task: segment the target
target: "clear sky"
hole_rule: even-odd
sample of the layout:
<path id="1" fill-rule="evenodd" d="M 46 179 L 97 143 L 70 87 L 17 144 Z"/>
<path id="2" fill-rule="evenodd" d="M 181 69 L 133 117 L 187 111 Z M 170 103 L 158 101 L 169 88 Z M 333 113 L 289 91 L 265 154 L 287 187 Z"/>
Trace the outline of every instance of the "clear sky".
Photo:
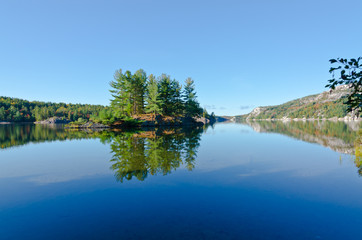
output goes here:
<path id="1" fill-rule="evenodd" d="M 362 1 L 303 0 L 206 1 L 187 0 L 177 1 L 136 1 L 119 1 L 35 0 L 0 0 L 0 95 L 35 100 L 71 103 L 109 104 L 109 84 L 116 69 L 135 71 L 141 67 L 149 74 L 165 73 L 182 82 L 189 76 L 195 80 L 199 103 L 219 115 L 233 115 L 247 113 L 257 106 L 280 104 L 289 100 L 324 91 L 329 75 L 329 59 L 339 57 L 349 58 L 362 56 Z"/>

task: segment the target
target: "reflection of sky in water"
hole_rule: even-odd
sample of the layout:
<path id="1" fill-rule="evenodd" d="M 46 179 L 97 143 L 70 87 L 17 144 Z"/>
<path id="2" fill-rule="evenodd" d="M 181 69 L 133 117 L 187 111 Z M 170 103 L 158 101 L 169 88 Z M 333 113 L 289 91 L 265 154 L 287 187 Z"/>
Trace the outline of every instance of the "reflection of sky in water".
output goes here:
<path id="1" fill-rule="evenodd" d="M 249 126 L 232 124 L 221 124 L 208 129 L 206 134 L 202 134 L 194 170 L 190 172 L 181 167 L 167 175 L 148 176 L 146 180 L 142 182 L 135 179 L 121 183 L 116 181 L 109 161 L 111 157 L 109 144 L 102 144 L 97 139 L 67 141 L 25 145 L 0 151 L 0 227 L 0 234 L 6 239 L 24 238 L 33 239 L 59 239 L 100 238 L 149 239 L 188 239 L 192 238 L 207 239 L 361 239 L 362 235 L 358 229 L 362 221 L 362 183 L 350 156 L 341 154 L 319 145 L 305 142 L 278 134 L 256 133 Z"/>
<path id="2" fill-rule="evenodd" d="M 109 150 L 109 146 L 101 144 L 98 140 L 77 140 L 37 144 L 33 144 L 1 151 L 0 170 L 0 179 L 8 178 L 21 177 L 35 183 L 42 184 L 69 181 L 89 176 L 111 174 L 109 170 L 109 164 L 107 160 L 110 158 Z"/>

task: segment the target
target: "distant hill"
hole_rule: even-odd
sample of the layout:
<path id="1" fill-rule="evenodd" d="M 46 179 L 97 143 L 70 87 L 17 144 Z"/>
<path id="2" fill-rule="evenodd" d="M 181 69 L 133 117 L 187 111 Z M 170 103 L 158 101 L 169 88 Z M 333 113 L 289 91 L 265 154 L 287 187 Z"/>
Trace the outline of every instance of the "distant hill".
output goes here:
<path id="1" fill-rule="evenodd" d="M 353 112 L 352 114 L 347 112 L 347 106 L 343 104 L 346 100 L 346 95 L 351 91 L 347 85 L 337 86 L 334 91 L 326 91 L 319 94 L 312 95 L 290 101 L 280 105 L 272 106 L 258 107 L 248 114 L 235 116 L 236 120 L 251 119 L 295 119 L 293 118 L 302 119 L 329 119 L 334 118 L 355 117 Z"/>

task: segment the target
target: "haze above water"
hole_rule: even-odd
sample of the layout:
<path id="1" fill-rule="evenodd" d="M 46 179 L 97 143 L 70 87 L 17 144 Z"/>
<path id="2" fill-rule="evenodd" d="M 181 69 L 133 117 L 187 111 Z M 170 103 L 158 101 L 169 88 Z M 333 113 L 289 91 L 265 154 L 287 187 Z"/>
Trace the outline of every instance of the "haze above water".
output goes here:
<path id="1" fill-rule="evenodd" d="M 338 122 L 257 122 L 216 124 L 212 127 L 196 129 L 163 129 L 126 132 L 85 132 L 67 131 L 62 126 L 56 127 L 33 125 L 0 125 L 0 239 L 231 239 L 362 239 L 362 182 L 359 160 L 354 157 L 354 143 L 359 124 Z"/>

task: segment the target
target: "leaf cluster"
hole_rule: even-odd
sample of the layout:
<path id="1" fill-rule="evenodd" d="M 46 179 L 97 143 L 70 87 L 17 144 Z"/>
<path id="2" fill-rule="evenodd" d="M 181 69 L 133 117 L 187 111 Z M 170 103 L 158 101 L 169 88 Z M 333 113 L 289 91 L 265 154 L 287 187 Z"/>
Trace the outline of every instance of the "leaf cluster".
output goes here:
<path id="1" fill-rule="evenodd" d="M 332 79 L 328 80 L 329 83 L 325 86 L 333 90 L 339 85 L 348 85 L 352 92 L 349 94 L 345 103 L 348 105 L 348 111 L 355 111 L 360 112 L 362 109 L 362 57 L 358 57 L 357 59 L 354 58 L 350 59 L 341 58 L 333 59 L 329 60 L 331 64 L 338 65 L 334 67 L 331 67 L 329 71 L 332 75 Z"/>

